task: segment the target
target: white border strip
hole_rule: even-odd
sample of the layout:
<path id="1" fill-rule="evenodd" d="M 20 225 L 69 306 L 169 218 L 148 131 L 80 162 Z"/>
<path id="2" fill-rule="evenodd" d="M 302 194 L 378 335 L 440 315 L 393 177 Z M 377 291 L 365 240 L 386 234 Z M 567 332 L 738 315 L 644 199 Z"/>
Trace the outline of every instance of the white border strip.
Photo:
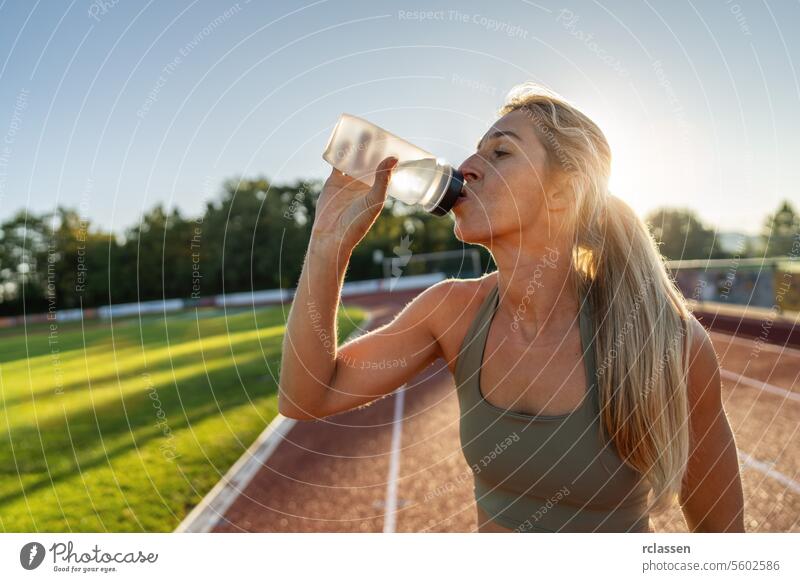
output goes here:
<path id="1" fill-rule="evenodd" d="M 216 526 L 235 500 L 244 490 L 258 471 L 266 462 L 297 421 L 278 414 L 242 456 L 234 464 L 216 485 L 184 519 L 173 532 L 178 533 L 208 533 Z M 349 334 L 346 342 L 367 332 L 376 317 L 369 311 L 367 317 L 360 327 Z"/>
<path id="2" fill-rule="evenodd" d="M 297 421 L 278 414 L 256 440 L 229 470 L 226 474 L 176 528 L 174 533 L 206 533 L 212 530 L 259 470 L 267 461 L 281 441 L 296 423 Z"/>

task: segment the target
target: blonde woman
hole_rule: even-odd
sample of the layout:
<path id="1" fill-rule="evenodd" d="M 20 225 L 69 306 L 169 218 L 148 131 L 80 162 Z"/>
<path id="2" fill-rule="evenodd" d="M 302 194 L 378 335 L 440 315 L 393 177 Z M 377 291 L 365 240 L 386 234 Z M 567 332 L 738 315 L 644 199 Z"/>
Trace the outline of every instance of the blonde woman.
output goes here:
<path id="1" fill-rule="evenodd" d="M 419 294 L 389 323 L 337 348 L 335 323 L 340 290 L 350 254 L 377 218 L 386 197 L 386 187 L 396 160 L 387 157 L 378 168 L 373 188 L 333 170 L 323 189 L 301 278 L 288 319 L 280 381 L 280 413 L 296 419 L 320 418 L 357 407 L 394 391 L 441 357 L 453 372 L 460 405 L 461 450 L 473 471 L 478 530 L 484 532 L 651 532 L 650 517 L 678 500 L 690 531 L 744 532 L 742 490 L 735 443 L 721 403 L 719 366 L 709 336 L 684 304 L 645 225 L 626 204 L 608 192 L 611 150 L 599 126 L 562 98 L 529 82 L 511 90 L 498 118 L 460 167 L 465 179 L 464 196 L 454 205 L 455 235 L 465 243 L 481 245 L 490 250 L 498 270 L 476 279 L 442 281 Z M 407 366 L 379 368 L 352 363 L 402 359 Z"/>

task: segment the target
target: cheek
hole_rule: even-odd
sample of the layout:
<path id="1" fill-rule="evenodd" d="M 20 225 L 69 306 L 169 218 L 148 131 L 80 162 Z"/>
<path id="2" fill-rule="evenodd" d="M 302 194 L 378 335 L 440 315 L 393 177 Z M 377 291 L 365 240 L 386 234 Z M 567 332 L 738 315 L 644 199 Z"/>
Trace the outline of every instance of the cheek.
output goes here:
<path id="1" fill-rule="evenodd" d="M 520 228 L 520 225 L 529 225 L 535 222 L 540 214 L 544 199 L 541 168 L 531 160 L 518 156 L 514 159 L 498 163 L 491 167 L 485 167 L 478 199 L 467 203 L 456 214 L 455 220 L 462 233 L 474 236 L 482 235 L 491 230 L 498 234 Z"/>
<path id="2" fill-rule="evenodd" d="M 544 200 L 544 187 L 541 180 L 542 174 L 537 168 L 529 163 L 521 163 L 519 164 L 510 164 L 502 170 L 502 174 L 496 173 L 492 176 L 493 183 L 490 191 L 497 194 L 491 198 L 496 202 L 494 211 L 512 215 L 517 215 L 525 221 L 530 220 L 538 213 Z"/>

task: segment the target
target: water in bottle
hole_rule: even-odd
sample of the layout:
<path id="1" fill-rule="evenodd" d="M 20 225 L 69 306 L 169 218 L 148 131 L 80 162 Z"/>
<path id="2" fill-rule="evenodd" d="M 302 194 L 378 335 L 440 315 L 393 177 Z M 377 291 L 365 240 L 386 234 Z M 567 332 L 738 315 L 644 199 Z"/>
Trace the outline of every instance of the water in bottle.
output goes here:
<path id="1" fill-rule="evenodd" d="M 342 114 L 333 130 L 323 154 L 325 160 L 340 171 L 369 185 L 373 185 L 375 178 L 375 169 L 382 160 L 389 156 L 395 156 L 398 160 L 387 188 L 387 195 L 410 205 L 420 204 L 426 211 L 439 216 L 447 214 L 460 194 L 464 180 L 459 171 L 430 153 L 363 119 L 349 114 Z"/>

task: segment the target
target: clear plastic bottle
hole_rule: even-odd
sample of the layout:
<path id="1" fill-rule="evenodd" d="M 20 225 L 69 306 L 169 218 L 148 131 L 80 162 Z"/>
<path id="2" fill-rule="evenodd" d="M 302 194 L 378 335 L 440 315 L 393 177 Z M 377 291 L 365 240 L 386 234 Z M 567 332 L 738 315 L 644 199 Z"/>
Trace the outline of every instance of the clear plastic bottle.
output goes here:
<path id="1" fill-rule="evenodd" d="M 430 153 L 417 147 L 364 119 L 343 112 L 334 128 L 322 157 L 338 170 L 371 186 L 375 179 L 375 169 L 382 160 L 389 156 L 395 156 L 398 160 L 387 188 L 387 195 L 410 205 L 419 204 L 428 212 L 440 216 L 448 213 L 461 192 L 464 180 L 463 176 L 459 171 Z"/>

